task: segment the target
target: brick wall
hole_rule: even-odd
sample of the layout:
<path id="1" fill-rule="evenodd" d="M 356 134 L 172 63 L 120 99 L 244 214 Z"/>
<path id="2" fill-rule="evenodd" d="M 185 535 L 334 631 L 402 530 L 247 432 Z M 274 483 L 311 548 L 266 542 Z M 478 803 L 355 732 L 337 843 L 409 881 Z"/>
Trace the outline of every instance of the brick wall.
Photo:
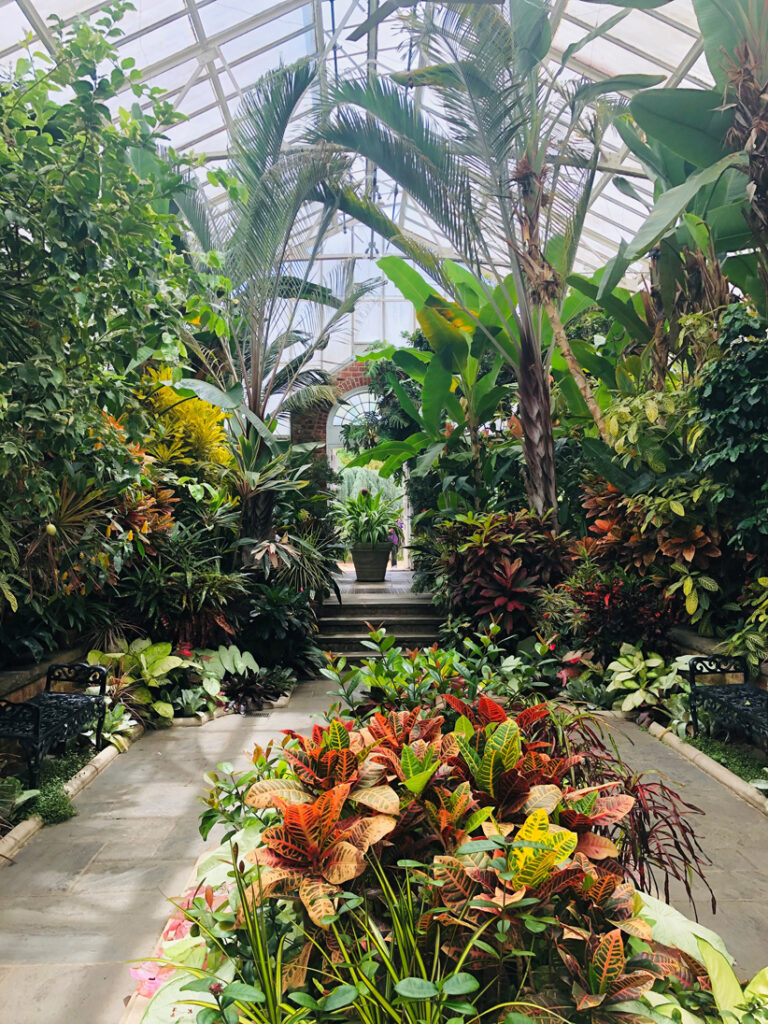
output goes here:
<path id="1" fill-rule="evenodd" d="M 323 445 L 323 450 L 317 454 L 324 454 L 327 420 L 331 405 L 297 413 L 291 414 L 291 442 L 296 443 L 318 443 Z M 334 376 L 334 381 L 342 395 L 363 387 L 367 386 L 368 382 L 367 370 L 364 364 L 354 361 L 341 368 Z"/>

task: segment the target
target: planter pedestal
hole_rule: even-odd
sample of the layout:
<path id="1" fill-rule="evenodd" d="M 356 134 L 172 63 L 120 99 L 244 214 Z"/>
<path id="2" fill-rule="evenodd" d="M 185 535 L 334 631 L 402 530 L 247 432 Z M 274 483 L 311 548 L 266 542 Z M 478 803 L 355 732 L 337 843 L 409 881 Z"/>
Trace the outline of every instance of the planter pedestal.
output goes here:
<path id="1" fill-rule="evenodd" d="M 352 547 L 351 551 L 356 573 L 357 582 L 384 582 L 392 548 L 392 544 L 388 542 L 372 545 L 360 545 Z"/>

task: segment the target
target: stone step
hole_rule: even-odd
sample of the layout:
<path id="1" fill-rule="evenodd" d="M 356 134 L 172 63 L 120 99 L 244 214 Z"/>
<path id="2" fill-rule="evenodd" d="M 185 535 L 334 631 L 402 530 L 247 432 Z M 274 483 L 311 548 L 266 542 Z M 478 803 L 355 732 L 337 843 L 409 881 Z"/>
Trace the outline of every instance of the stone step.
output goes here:
<path id="1" fill-rule="evenodd" d="M 376 628 L 383 625 L 388 632 L 395 633 L 412 628 L 437 631 L 443 620 L 441 616 L 435 615 L 404 613 L 389 613 L 379 608 L 379 611 L 358 615 L 333 616 L 320 619 L 319 626 L 321 633 L 329 632 L 340 633 L 348 632 L 353 633 L 369 633 L 369 624 Z"/>
<path id="2" fill-rule="evenodd" d="M 342 604 L 338 603 L 333 597 L 326 600 L 321 609 L 322 617 L 369 615 L 378 609 L 384 610 L 388 613 L 421 615 L 428 614 L 441 618 L 441 613 L 436 609 L 429 598 L 418 600 L 403 600 L 402 595 L 382 595 L 378 597 L 362 597 L 358 595 L 350 596 L 342 595 Z"/>
<path id="3" fill-rule="evenodd" d="M 344 653 L 361 650 L 368 651 L 368 649 L 361 647 L 362 641 L 368 639 L 367 634 L 362 633 L 357 635 L 345 633 L 332 634 L 322 633 L 316 639 L 317 644 L 324 650 L 329 650 L 335 653 Z M 430 647 L 438 640 L 437 633 L 408 631 L 410 632 L 396 635 L 396 646 L 410 649 L 415 648 Z"/>

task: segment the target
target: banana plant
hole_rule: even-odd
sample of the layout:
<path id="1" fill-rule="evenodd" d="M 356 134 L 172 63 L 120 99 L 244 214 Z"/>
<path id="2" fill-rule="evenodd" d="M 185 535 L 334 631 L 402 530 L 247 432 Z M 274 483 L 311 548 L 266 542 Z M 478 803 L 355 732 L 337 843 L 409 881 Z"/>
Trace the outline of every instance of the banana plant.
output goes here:
<path id="1" fill-rule="evenodd" d="M 748 293 L 763 314 L 768 311 L 768 268 L 765 257 L 767 203 L 764 186 L 768 165 L 765 153 L 767 100 L 760 88 L 750 88 L 750 83 L 768 81 L 768 32 L 762 0 L 694 0 L 694 7 L 715 86 L 710 90 L 652 88 L 634 96 L 629 109 L 642 135 L 623 117 L 615 125 L 627 148 L 639 160 L 655 187 L 655 205 L 637 234 L 610 263 L 599 289 L 599 301 L 604 302 L 632 262 L 655 250 L 651 269 L 658 275 L 656 291 L 668 319 L 673 314 L 677 290 L 686 284 L 686 263 L 691 264 L 690 253 L 696 253 L 693 280 L 704 271 L 708 291 L 714 291 L 713 309 L 726 286 L 718 265 L 739 288 Z"/>
<path id="2" fill-rule="evenodd" d="M 460 305 L 444 298 L 412 266 L 398 256 L 387 256 L 378 261 L 378 265 L 416 309 L 417 320 L 431 347 L 429 352 L 390 347 L 374 351 L 369 358 L 388 358 L 421 387 L 422 403 L 418 406 L 395 377 L 389 381 L 404 410 L 422 429 L 402 441 L 388 441 L 361 453 L 350 465 L 363 465 L 372 460 L 384 461 L 380 474 L 390 476 L 407 461 L 416 459 L 416 474 L 429 471 L 445 449 L 454 450 L 463 442 L 469 445 L 476 504 L 480 502 L 483 488 L 483 461 L 481 443 L 481 428 L 494 418 L 501 404 L 513 394 L 510 386 L 498 382 L 504 359 L 490 345 L 486 329 L 480 329 Z M 457 264 L 446 261 L 443 272 L 462 284 L 463 294 L 479 315 L 484 314 L 491 324 L 497 343 L 511 353 L 513 346 L 492 308 L 482 302 L 481 289 L 474 277 Z M 496 355 L 490 369 L 482 373 L 483 356 Z M 503 300 L 497 288 L 497 299 Z"/>

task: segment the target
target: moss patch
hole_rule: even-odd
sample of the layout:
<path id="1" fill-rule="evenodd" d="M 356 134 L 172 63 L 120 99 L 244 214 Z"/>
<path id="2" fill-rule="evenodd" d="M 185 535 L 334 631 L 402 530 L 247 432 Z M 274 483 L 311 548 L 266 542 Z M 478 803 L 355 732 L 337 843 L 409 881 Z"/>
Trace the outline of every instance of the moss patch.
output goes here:
<path id="1" fill-rule="evenodd" d="M 710 757 L 747 782 L 765 777 L 763 770 L 768 762 L 766 758 L 741 747 L 704 737 L 688 738 L 689 743 Z"/>
<path id="2" fill-rule="evenodd" d="M 64 784 L 80 771 L 93 757 L 92 749 L 72 750 L 60 756 L 44 761 L 41 767 L 40 780 L 40 794 L 26 809 L 26 817 L 37 813 L 46 825 L 59 823 L 69 819 L 77 813 L 71 801 L 64 791 Z"/>

